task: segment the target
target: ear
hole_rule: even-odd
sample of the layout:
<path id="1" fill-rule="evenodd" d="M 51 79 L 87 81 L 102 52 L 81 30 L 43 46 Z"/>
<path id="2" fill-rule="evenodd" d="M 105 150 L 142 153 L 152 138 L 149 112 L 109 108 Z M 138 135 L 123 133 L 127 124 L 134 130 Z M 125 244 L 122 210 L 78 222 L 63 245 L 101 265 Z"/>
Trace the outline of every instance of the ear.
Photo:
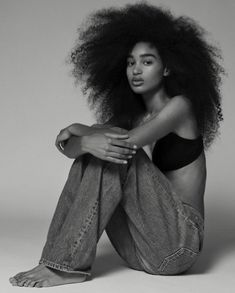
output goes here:
<path id="1" fill-rule="evenodd" d="M 170 71 L 166 66 L 164 69 L 163 76 L 169 76 L 170 72 Z"/>

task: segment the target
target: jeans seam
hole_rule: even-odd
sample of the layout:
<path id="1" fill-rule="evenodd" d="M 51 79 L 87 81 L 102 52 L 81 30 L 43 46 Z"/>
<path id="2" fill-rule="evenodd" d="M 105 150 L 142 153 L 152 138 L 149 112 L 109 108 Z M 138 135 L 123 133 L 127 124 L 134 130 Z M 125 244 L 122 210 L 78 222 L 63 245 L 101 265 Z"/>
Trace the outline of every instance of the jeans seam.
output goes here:
<path id="1" fill-rule="evenodd" d="M 190 228 L 191 226 L 194 230 L 196 229 L 199 234 L 200 240 L 203 241 L 204 229 L 204 220 L 201 218 L 200 220 L 199 217 L 202 217 L 200 216 L 195 216 L 197 217 L 196 221 L 197 221 L 196 223 L 187 216 L 184 212 L 185 211 L 178 210 L 179 212 L 183 217 L 186 223 L 190 225 Z M 198 222 L 197 220 L 198 219 Z"/>
<path id="2" fill-rule="evenodd" d="M 84 236 L 92 223 L 92 221 L 94 217 L 97 212 L 97 208 L 99 203 L 97 199 L 92 207 L 89 213 L 88 214 L 87 218 L 86 218 L 84 223 L 81 228 L 80 233 L 79 231 L 78 237 L 74 242 L 73 248 L 71 253 L 71 257 L 72 259 L 74 255 L 77 250 L 81 244 Z"/>
<path id="3" fill-rule="evenodd" d="M 176 251 L 170 255 L 164 258 L 162 262 L 161 263 L 158 268 L 159 272 L 163 272 L 171 260 L 177 259 L 178 257 L 184 253 L 184 251 L 188 251 L 193 257 L 192 258 L 198 255 L 198 253 L 187 247 L 182 247 L 180 248 Z M 188 262 L 190 262 L 189 260 Z"/>

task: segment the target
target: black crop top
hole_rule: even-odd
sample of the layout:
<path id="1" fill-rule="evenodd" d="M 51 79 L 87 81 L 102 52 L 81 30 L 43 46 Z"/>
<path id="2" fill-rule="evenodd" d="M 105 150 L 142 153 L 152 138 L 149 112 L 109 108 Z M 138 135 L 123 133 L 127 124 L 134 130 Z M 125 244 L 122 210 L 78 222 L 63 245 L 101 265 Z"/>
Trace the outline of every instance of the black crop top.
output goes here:
<path id="1" fill-rule="evenodd" d="M 152 154 L 152 162 L 162 171 L 168 171 L 178 169 L 194 161 L 201 153 L 203 149 L 203 140 L 201 135 L 194 139 L 187 139 L 180 136 L 172 132 L 157 141 L 153 149 Z"/>

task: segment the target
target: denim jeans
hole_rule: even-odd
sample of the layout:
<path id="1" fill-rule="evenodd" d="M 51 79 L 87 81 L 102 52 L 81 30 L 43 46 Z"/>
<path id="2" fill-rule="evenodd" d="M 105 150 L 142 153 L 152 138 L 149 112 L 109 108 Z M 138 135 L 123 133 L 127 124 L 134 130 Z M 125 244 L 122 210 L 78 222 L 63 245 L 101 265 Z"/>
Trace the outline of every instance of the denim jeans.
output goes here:
<path id="1" fill-rule="evenodd" d="M 196 209 L 180 200 L 167 177 L 153 163 L 141 147 L 127 164 L 119 164 L 102 160 L 90 154 L 85 154 L 75 159 L 72 165 L 66 182 L 60 197 L 48 231 L 47 238 L 39 263 L 55 269 L 72 273 L 79 273 L 90 275 L 96 252 L 97 244 L 104 229 L 117 252 L 130 268 L 147 272 L 151 274 L 170 275 L 179 274 L 186 271 L 196 262 L 203 246 L 204 220 L 200 213 Z"/>

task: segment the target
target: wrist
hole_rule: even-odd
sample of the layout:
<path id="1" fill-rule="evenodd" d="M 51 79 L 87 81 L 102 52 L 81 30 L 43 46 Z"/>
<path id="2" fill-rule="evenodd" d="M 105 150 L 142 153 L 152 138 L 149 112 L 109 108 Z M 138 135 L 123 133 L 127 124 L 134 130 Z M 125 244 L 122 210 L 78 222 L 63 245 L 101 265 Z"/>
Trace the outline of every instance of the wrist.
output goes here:
<path id="1" fill-rule="evenodd" d="M 87 151 L 88 153 L 88 142 L 89 136 L 83 135 L 85 136 L 81 136 L 81 148 L 82 152 L 86 153 Z"/>

